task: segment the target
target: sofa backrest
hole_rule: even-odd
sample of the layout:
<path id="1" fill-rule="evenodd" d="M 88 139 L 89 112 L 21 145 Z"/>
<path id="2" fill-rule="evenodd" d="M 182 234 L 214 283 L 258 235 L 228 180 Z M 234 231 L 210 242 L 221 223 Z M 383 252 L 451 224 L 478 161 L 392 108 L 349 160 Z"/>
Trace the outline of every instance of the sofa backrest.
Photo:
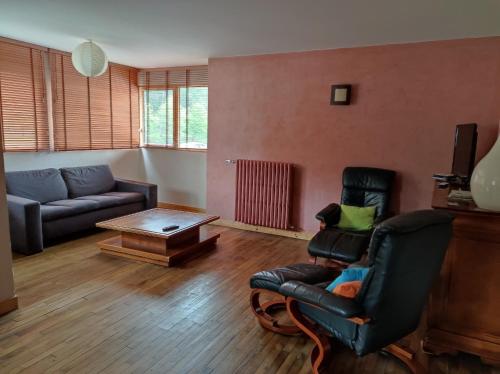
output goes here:
<path id="1" fill-rule="evenodd" d="M 68 189 L 70 198 L 75 198 L 84 196 L 100 194 L 112 191 L 115 187 L 115 181 L 111 171 L 108 165 L 96 165 L 94 166 L 75 167 L 67 168 L 61 168 L 60 171 Z"/>
<path id="2" fill-rule="evenodd" d="M 50 201 L 63 200 L 68 198 L 68 190 L 59 170 L 51 168 L 47 169 L 22 171 L 5 172 L 7 193 L 13 195 L 45 203 Z"/>

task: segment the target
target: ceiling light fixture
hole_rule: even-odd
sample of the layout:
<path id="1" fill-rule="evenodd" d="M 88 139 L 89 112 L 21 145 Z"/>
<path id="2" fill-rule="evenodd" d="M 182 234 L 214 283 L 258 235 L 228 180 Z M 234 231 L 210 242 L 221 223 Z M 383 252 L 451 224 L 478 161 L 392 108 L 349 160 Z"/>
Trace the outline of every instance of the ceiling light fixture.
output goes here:
<path id="1" fill-rule="evenodd" d="M 108 64 L 108 60 L 106 55 L 102 49 L 98 45 L 91 41 L 90 41 L 79 44 L 74 50 L 72 54 L 72 61 L 73 65 L 78 72 L 84 76 L 89 77 L 95 77 L 101 75 L 106 71 Z"/>

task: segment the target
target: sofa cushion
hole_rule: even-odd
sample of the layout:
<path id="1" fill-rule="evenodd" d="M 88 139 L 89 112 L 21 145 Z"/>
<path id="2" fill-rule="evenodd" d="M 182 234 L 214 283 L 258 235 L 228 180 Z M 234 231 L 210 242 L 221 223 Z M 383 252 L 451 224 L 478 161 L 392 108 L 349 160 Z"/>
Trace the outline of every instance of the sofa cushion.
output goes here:
<path id="1" fill-rule="evenodd" d="M 44 240 L 49 240 L 61 237 L 65 235 L 71 234 L 85 230 L 95 228 L 95 223 L 109 219 L 131 214 L 143 210 L 144 206 L 142 202 L 117 206 L 106 209 L 101 209 L 84 213 L 43 222 L 43 225 L 42 223 Z"/>
<path id="2" fill-rule="evenodd" d="M 75 215 L 83 213 L 90 211 L 99 209 L 98 204 L 94 201 L 88 200 L 84 200 L 72 199 L 70 200 L 61 200 L 50 202 L 41 206 L 42 221 L 47 221 L 51 220 Z"/>
<path id="3" fill-rule="evenodd" d="M 49 205 L 43 204 L 40 208 L 42 220 L 44 222 L 69 216 L 77 214 L 73 208 L 66 206 Z"/>
<path id="4" fill-rule="evenodd" d="M 60 169 L 63 178 L 66 183 L 69 193 L 69 197 L 73 198 L 91 195 L 97 195 L 112 191 L 115 186 L 115 180 L 108 165 L 98 165 L 94 166 L 64 168 Z"/>
<path id="5" fill-rule="evenodd" d="M 51 168 L 49 169 L 9 172 L 5 173 L 7 193 L 13 195 L 37 201 L 43 204 L 44 203 L 57 200 L 68 199 L 68 190 L 59 170 Z"/>
<path id="6" fill-rule="evenodd" d="M 99 209 L 107 208 L 126 204 L 144 201 L 145 197 L 142 193 L 132 192 L 109 192 L 104 194 L 96 195 L 92 195 L 79 197 L 74 200 L 87 200 L 97 202 Z"/>

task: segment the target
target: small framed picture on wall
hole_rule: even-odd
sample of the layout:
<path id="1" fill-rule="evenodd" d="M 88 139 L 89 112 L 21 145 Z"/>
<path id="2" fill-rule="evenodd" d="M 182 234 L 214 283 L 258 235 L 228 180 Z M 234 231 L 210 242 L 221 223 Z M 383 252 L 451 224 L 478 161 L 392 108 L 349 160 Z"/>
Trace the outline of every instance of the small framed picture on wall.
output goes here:
<path id="1" fill-rule="evenodd" d="M 351 85 L 347 84 L 342 84 L 340 85 L 332 85 L 331 88 L 331 105 L 349 105 L 350 103 L 351 89 Z"/>

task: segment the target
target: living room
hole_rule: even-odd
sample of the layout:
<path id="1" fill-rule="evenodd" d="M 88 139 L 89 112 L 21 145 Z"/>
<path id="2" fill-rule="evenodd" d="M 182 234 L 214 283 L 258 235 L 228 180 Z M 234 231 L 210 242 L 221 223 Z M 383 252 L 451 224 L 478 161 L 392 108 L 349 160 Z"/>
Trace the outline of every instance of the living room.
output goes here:
<path id="1" fill-rule="evenodd" d="M 134 2 L 20 1 L 2 0 L 0 7 L 0 121 L 2 153 L 0 177 L 0 373 L 102 372 L 215 373 L 499 373 L 500 357 L 499 297 L 495 287 L 500 280 L 500 144 L 498 140 L 500 113 L 500 6 L 497 2 L 440 1 L 359 3 L 286 1 L 154 1 Z"/>

